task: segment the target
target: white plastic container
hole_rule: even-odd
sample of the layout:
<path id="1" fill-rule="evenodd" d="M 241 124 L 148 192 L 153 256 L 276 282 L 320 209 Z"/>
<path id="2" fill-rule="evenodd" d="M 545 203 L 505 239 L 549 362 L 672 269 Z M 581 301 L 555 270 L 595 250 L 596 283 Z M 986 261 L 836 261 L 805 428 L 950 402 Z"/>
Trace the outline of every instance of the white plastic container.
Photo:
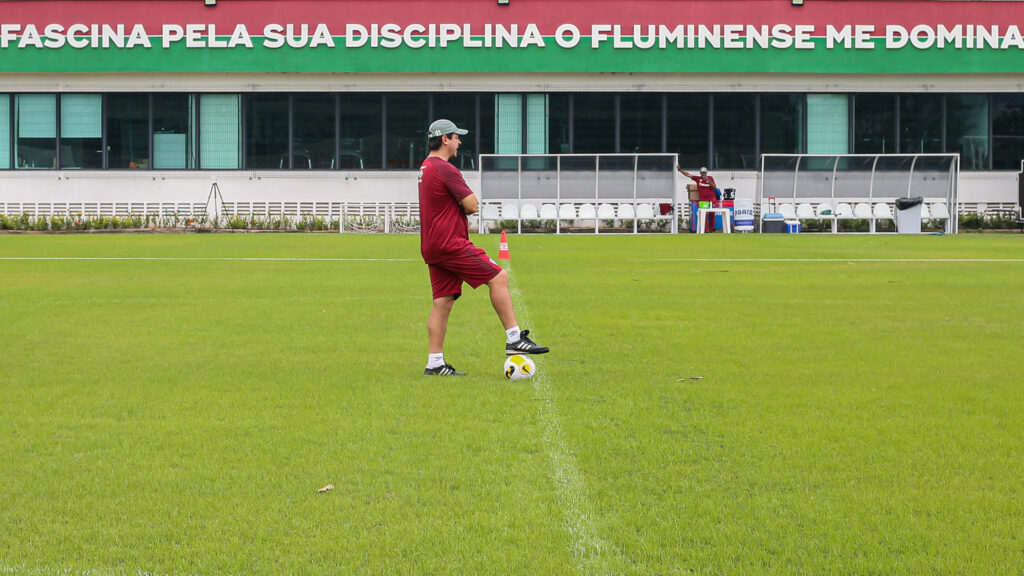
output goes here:
<path id="1" fill-rule="evenodd" d="M 736 232 L 750 233 L 754 231 L 754 203 L 752 199 L 746 198 L 736 198 L 734 201 L 734 228 Z"/>

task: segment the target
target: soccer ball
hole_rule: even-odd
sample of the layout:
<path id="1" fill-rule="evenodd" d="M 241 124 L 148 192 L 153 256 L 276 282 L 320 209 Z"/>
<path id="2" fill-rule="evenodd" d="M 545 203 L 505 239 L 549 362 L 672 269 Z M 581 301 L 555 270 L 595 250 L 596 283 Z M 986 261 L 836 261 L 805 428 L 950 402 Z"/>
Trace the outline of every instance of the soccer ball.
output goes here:
<path id="1" fill-rule="evenodd" d="M 531 358 L 521 355 L 512 355 L 507 358 L 504 364 L 504 371 L 506 379 L 514 381 L 530 379 L 535 375 L 537 370 L 535 362 Z"/>

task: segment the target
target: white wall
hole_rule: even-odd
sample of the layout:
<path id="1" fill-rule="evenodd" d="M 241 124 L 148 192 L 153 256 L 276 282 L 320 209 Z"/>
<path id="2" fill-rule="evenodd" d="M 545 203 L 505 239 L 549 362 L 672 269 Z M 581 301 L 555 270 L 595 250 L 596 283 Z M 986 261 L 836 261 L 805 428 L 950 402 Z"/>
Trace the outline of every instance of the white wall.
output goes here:
<path id="1" fill-rule="evenodd" d="M 9 204 L 32 203 L 205 203 L 215 177 L 225 202 L 417 202 L 417 171 L 379 172 L 251 172 L 247 171 L 217 172 L 117 172 L 55 171 L 37 172 L 7 171 L 0 173 L 0 212 L 17 213 L 21 208 Z M 959 195 L 960 204 L 1016 204 L 1018 197 L 1017 174 L 1010 172 L 961 172 Z M 757 198 L 757 172 L 714 171 L 713 175 L 721 188 L 736 188 L 738 197 Z M 470 187 L 479 193 L 479 172 L 468 171 L 463 174 Z"/>
<path id="2" fill-rule="evenodd" d="M 417 172 L 348 172 L 296 173 L 235 171 L 231 172 L 115 172 L 51 171 L 34 173 L 17 171 L 0 173 L 0 203 L 133 203 L 205 202 L 215 179 L 226 202 L 265 202 L 294 201 L 329 202 L 417 202 Z M 479 179 L 474 172 L 466 176 L 472 187 Z"/>

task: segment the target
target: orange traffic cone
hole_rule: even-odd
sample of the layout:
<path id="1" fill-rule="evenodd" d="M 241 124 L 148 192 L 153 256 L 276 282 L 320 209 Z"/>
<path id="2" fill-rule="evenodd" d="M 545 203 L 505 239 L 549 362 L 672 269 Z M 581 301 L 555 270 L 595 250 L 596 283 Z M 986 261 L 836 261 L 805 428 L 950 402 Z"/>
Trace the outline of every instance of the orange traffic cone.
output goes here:
<path id="1" fill-rule="evenodd" d="M 510 260 L 510 254 L 508 246 L 507 236 L 506 231 L 502 230 L 501 234 L 499 246 L 499 254 L 498 258 L 501 260 Z"/>

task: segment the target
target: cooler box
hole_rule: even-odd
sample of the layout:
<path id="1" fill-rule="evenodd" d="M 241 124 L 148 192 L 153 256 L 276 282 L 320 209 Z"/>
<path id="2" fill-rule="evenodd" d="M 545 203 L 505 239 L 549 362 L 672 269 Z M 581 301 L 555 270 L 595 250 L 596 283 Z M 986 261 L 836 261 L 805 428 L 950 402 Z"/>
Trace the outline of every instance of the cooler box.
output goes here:
<path id="1" fill-rule="evenodd" d="M 785 233 L 800 233 L 801 229 L 801 224 L 799 220 L 789 220 L 785 222 Z"/>
<path id="2" fill-rule="evenodd" d="M 783 215 L 780 213 L 770 213 L 762 215 L 762 233 L 785 233 L 785 221 Z"/>

